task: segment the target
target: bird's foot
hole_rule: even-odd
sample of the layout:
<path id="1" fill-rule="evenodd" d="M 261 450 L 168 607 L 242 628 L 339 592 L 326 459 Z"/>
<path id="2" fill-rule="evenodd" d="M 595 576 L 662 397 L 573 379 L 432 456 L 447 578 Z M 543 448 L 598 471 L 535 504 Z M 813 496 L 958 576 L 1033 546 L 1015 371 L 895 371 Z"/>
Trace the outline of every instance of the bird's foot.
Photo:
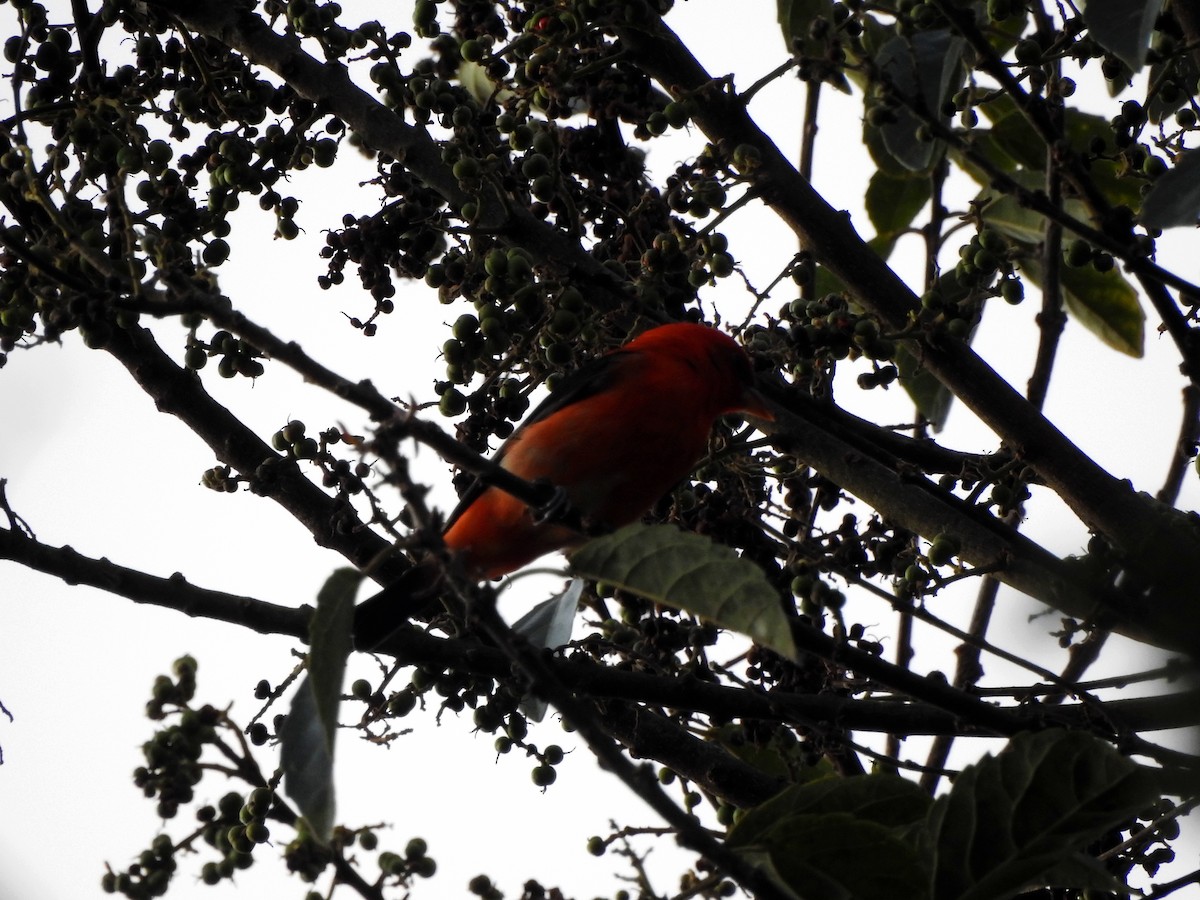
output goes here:
<path id="1" fill-rule="evenodd" d="M 545 503 L 531 512 L 534 523 L 539 525 L 559 519 L 571 504 L 566 490 L 559 486 L 554 486 L 553 494 Z M 549 486 L 549 482 L 541 481 Z"/>

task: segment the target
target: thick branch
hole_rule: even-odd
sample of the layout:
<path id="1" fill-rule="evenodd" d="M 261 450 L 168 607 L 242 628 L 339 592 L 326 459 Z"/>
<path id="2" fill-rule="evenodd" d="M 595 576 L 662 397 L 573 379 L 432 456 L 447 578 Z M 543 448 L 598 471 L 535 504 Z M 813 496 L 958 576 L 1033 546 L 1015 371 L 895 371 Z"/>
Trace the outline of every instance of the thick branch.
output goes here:
<path id="1" fill-rule="evenodd" d="M 941 533 L 954 534 L 961 545 L 961 558 L 1026 594 L 1081 620 L 1097 620 L 1134 638 L 1177 649 L 1188 649 L 1185 636 L 1170 630 L 1157 634 L 1131 613 L 1123 614 L 1130 603 L 1105 583 L 1087 575 L 1080 567 L 1070 565 L 985 511 L 955 497 L 917 471 L 910 470 L 867 441 L 857 429 L 847 428 L 839 415 L 809 398 L 786 395 L 781 402 L 802 405 L 803 422 L 781 412 L 775 426 L 783 426 L 778 440 L 793 454 L 817 467 L 828 478 L 881 511 L 889 521 L 929 538 Z"/>
<path id="2" fill-rule="evenodd" d="M 1200 542 L 1194 529 L 1173 511 L 1136 492 L 1129 483 L 1115 478 L 1081 451 L 963 342 L 949 338 L 922 344 L 922 362 L 1044 479 L 1088 526 L 1106 535 L 1149 582 L 1162 588 L 1153 599 L 1145 599 L 1132 614 L 1156 644 L 1200 649 L 1200 625 L 1191 613 L 1191 596 L 1178 596 L 1179 587 L 1200 582 Z M 738 97 L 722 88 L 663 23 L 644 29 L 626 29 L 620 34 L 633 59 L 650 75 L 676 95 L 697 97 L 695 121 L 709 139 L 724 146 L 749 145 L 758 151 L 759 165 L 748 174 L 759 194 L 829 269 L 853 291 L 857 299 L 891 328 L 904 330 L 914 318 L 920 305 L 910 288 L 859 238 L 846 215 L 833 209 L 803 178 L 751 118 Z M 1121 618 L 1130 618 L 1130 610 L 1119 610 Z"/>
<path id="3" fill-rule="evenodd" d="M 370 147 L 403 161 L 405 167 L 457 209 L 469 201 L 477 203 L 480 211 L 475 223 L 481 230 L 500 229 L 513 244 L 532 247 L 543 257 L 568 270 L 574 283 L 588 285 L 589 303 L 599 308 L 620 306 L 626 288 L 617 276 L 580 247 L 577 241 L 533 216 L 528 210 L 487 189 L 478 195 L 464 192 L 447 164 L 442 161 L 441 147 L 424 128 L 412 126 L 352 81 L 346 68 L 336 62 L 322 62 L 305 52 L 296 36 L 276 33 L 256 12 L 229 3 L 155 0 L 153 4 L 176 18 L 186 28 L 208 35 L 276 74 L 297 93 L 336 115 Z"/>
<path id="4" fill-rule="evenodd" d="M 945 531 L 960 536 L 963 560 L 996 572 L 1000 578 L 1025 593 L 1080 619 L 1092 619 L 1103 611 L 1098 599 L 1107 589 L 1104 585 L 1083 581 L 1055 557 L 982 511 L 969 507 L 893 458 L 891 450 L 959 468 L 969 458 L 871 428 L 842 412 L 789 392 L 784 403 L 803 405 L 804 421 L 781 420 L 789 448 L 814 464 L 830 479 L 888 514 L 898 525 L 930 537 Z M 355 404 L 378 420 L 388 420 L 379 434 L 380 440 L 416 439 L 431 446 L 447 460 L 479 474 L 533 506 L 547 502 L 547 489 L 530 485 L 467 450 L 435 426 L 397 414 L 396 408 L 367 381 L 352 382 L 321 366 L 294 343 L 282 340 L 238 313 L 222 298 L 192 297 L 214 320 L 322 387 Z M 139 350 L 133 354 L 118 335 L 110 351 L 122 359 L 163 410 L 181 416 L 214 450 L 219 458 L 243 472 L 252 472 L 264 458 L 278 458 L 271 449 L 206 394 L 196 376 L 169 361 L 147 333 L 132 333 Z M 327 547 L 335 536 L 339 546 L 354 552 L 346 557 L 360 567 L 384 549 L 359 531 L 352 542 L 330 532 L 333 516 L 349 514 L 288 464 L 292 487 L 267 494 L 281 501 Z M 1137 629 L 1136 620 L 1123 624 L 1124 632 L 1142 640 L 1153 637 Z M 286 479 L 280 478 L 274 485 L 284 488 Z"/>
<path id="5" fill-rule="evenodd" d="M 867 654 L 806 627 L 797 632 L 806 650 L 871 678 L 874 684 L 917 699 L 864 700 L 842 695 L 765 692 L 690 679 L 655 675 L 606 666 L 579 652 L 546 661 L 557 679 L 576 693 L 596 699 L 630 702 L 709 715 L 721 720 L 781 720 L 812 727 L 913 735 L 968 734 L 983 736 L 1056 726 L 1087 727 L 1109 736 L 1190 726 L 1196 722 L 1196 693 L 1047 707 L 1036 704 L 1001 707 Z M 66 583 L 88 585 L 131 600 L 236 625 L 262 633 L 307 637 L 308 609 L 284 607 L 253 598 L 210 590 L 191 584 L 178 574 L 163 578 L 80 554 L 71 548 L 46 545 L 12 528 L 0 528 L 0 557 L 59 578 Z M 381 650 L 408 665 L 463 668 L 484 676 L 507 679 L 512 674 L 511 660 L 500 651 L 472 640 L 440 638 L 408 626 L 391 635 Z M 649 757 L 652 744 L 629 743 L 626 727 L 615 722 L 611 734 Z M 654 755 L 673 766 L 676 762 Z"/>
<path id="6" fill-rule="evenodd" d="M 1103 533 L 1154 580 L 1165 572 L 1164 584 L 1188 584 L 1200 579 L 1200 558 L 1195 535 L 1083 454 L 963 343 L 949 339 L 923 347 L 924 363 L 1028 462 L 1089 526 Z M 708 136 L 725 144 L 748 143 L 758 148 L 763 163 L 753 174 L 757 192 L 889 328 L 904 329 L 918 305 L 910 290 L 861 242 L 844 215 L 831 209 L 798 174 L 749 117 L 739 99 L 716 89 L 709 75 L 664 25 L 645 31 L 630 31 L 621 37 L 648 73 L 678 93 L 703 96 L 695 119 Z M 427 131 L 410 126 L 351 81 L 343 66 L 319 62 L 304 52 L 296 38 L 275 33 L 257 17 L 222 4 L 163 3 L 185 25 L 218 39 L 287 80 L 300 94 L 320 102 L 354 129 L 367 144 L 402 159 L 411 171 L 453 203 L 465 200 Z M 576 280 L 586 284 L 596 305 L 617 304 L 622 289 L 613 276 L 567 236 L 493 194 L 478 198 L 487 222 L 500 215 L 506 234 L 569 269 Z M 1124 607 L 1112 610 L 1118 618 L 1130 622 L 1142 638 L 1164 646 L 1193 648 L 1200 644 L 1200 627 L 1180 629 L 1181 613 L 1171 602 L 1144 602 L 1132 616 Z M 828 471 L 839 467 L 837 460 L 814 455 L 810 462 L 856 494 L 856 485 Z M 867 498 L 888 516 L 902 513 L 900 506 Z M 1046 600 L 1046 588 L 1034 594 Z"/>
<path id="7" fill-rule="evenodd" d="M 130 329 L 115 329 L 106 350 L 122 363 L 160 411 L 174 415 L 208 445 L 220 461 L 249 476 L 256 472 L 264 462 L 271 461 L 272 478 L 254 481 L 255 490 L 277 502 L 310 531 L 318 545 L 334 550 L 362 569 L 377 558 L 388 556 L 375 572 L 386 583 L 408 566 L 393 554 L 389 556 L 391 544 L 363 525 L 352 505 L 329 495 L 302 475 L 295 462 L 281 456 L 205 390 L 197 374 L 179 366 L 160 348 L 149 331 L 139 327 Z"/>
<path id="8" fill-rule="evenodd" d="M 58 547 L 42 543 L 11 528 L 0 528 L 0 559 L 10 560 L 28 568 L 58 577 L 66 584 L 94 587 L 139 603 L 178 610 L 190 616 L 218 620 L 241 626 L 263 634 L 279 634 L 306 639 L 308 617 L 307 610 L 277 605 L 253 598 L 206 589 L 190 584 L 180 572 L 164 578 L 115 564 L 104 558 L 96 559 L 82 555 L 69 546 Z"/>

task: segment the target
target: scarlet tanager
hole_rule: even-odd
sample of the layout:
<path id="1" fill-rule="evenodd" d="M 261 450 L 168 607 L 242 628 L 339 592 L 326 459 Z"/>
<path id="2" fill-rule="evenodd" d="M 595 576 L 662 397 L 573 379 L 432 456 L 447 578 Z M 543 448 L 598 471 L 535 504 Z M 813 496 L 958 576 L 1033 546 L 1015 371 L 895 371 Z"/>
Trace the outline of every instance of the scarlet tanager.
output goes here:
<path id="1" fill-rule="evenodd" d="M 753 387 L 752 364 L 743 349 L 728 335 L 703 325 L 677 322 L 648 330 L 618 350 L 597 358 L 570 375 L 501 446 L 494 459 L 510 472 L 528 481 L 545 480 L 563 490 L 570 505 L 588 520 L 615 528 L 636 520 L 690 471 L 704 453 L 714 421 L 726 413 L 747 412 L 767 420 L 773 417 Z M 498 488 L 477 482 L 462 498 L 442 535 L 446 547 L 458 556 L 468 574 L 483 579 L 499 578 L 550 552 L 583 542 L 583 536 L 564 525 L 540 521 L 523 502 Z M 405 607 L 405 577 L 366 602 L 377 608 L 390 599 Z"/>

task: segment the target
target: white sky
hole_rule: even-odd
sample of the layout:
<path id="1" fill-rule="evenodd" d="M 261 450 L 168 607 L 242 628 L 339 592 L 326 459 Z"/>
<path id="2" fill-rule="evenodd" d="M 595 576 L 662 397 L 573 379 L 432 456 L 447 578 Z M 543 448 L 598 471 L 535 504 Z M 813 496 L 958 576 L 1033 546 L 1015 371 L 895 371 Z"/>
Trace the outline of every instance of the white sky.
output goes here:
<path id="1" fill-rule="evenodd" d="M 11 564 L 0 564 L 0 697 L 16 721 L 0 720 L 0 899 L 70 900 L 97 895 L 105 859 L 119 869 L 148 844 L 161 823 L 129 778 L 152 727 L 142 714 L 153 678 L 184 652 L 200 659 L 198 701 L 223 705 L 233 698 L 233 715 L 246 721 L 258 709 L 251 692 L 260 677 L 277 682 L 291 670 L 296 643 L 133 603 L 95 590 L 71 587 Z M 199 476 L 216 461 L 208 450 L 177 421 L 160 415 L 107 354 L 87 351 L 72 333 L 62 347 L 12 354 L 0 377 L 0 476 L 9 479 L 8 498 L 44 541 L 164 576 L 178 570 L 197 584 L 293 605 L 312 601 L 324 577 L 344 560 L 322 549 L 286 514 L 251 494 L 217 495 L 199 486 Z M 512 897 L 529 876 L 583 898 L 616 891 L 613 860 L 588 857 L 582 843 L 613 819 L 624 825 L 655 825 L 655 819 L 612 778 L 596 771 L 588 752 L 550 720 L 532 734 L 538 744 L 557 742 L 572 752 L 553 787 L 542 794 L 528 782 L 533 761 L 509 755 L 494 763 L 491 735 L 474 735 L 468 714 L 411 718 L 417 732 L 383 751 L 344 733 L 339 749 L 340 820 L 351 825 L 390 822 L 380 847 L 400 851 L 412 835 L 424 836 L 442 869 L 423 895 L 463 893 L 471 876 L 485 871 Z M 344 315 L 363 315 L 371 306 L 352 286 L 327 294 L 315 287 L 321 231 L 356 192 L 341 165 L 297 177 L 293 192 L 306 202 L 297 220 L 306 231 L 296 242 L 271 241 L 272 220 L 249 203 L 233 234 L 233 256 L 220 272 L 222 287 L 242 310 L 350 378 L 370 377 L 386 393 L 431 401 L 436 351 L 458 310 L 429 303 L 420 284 L 400 287 L 397 314 L 369 341 L 345 324 Z M 1152 493 L 1162 481 L 1178 421 L 1178 391 L 1184 384 L 1171 348 L 1148 321 L 1147 358 L 1133 361 L 1108 349 L 1074 323 L 1068 324 L 1047 409 L 1051 418 L 1102 464 Z M 777 64 L 781 48 L 772 3 L 739 4 L 736 41 L 729 34 L 729 5 L 715 0 L 688 0 L 668 18 L 714 75 L 734 71 L 742 88 Z M 362 427 L 360 412 L 304 385 L 279 365 L 269 365 L 267 378 L 224 382 L 206 370 L 205 385 L 265 437 L 294 416 L 314 427 Z M 869 165 L 859 144 L 859 105 L 826 91 L 814 182 L 835 207 L 850 209 L 863 236 L 872 233 L 860 207 Z M 1029 344 L 1036 297 L 1019 307 L 992 306 L 975 346 L 1003 376 L 1022 389 L 1032 367 Z M 171 897 L 298 897 L 304 890 L 264 848 L 255 867 L 214 889 L 194 883 L 205 855 L 182 863 Z M 732 252 L 763 285 L 792 253 L 794 240 L 767 215 L 746 212 L 727 227 Z M 786 151 L 797 147 L 802 98 L 796 82 L 784 78 L 757 97 L 752 110 Z M 1081 551 L 1087 536 L 1074 520 L 1047 509 L 1033 514 L 1026 530 L 1059 554 Z M 839 397 L 880 421 L 899 422 L 909 415 L 896 389 L 883 397 L 843 388 Z M 1049 623 L 1023 624 L 1028 604 L 1005 593 L 1000 610 L 1013 642 L 1027 653 Z M 995 441 L 959 406 L 941 439 L 960 450 L 990 450 Z M 703 145 L 695 134 L 652 145 L 652 161 L 664 171 Z M 450 504 L 448 469 L 425 450 L 420 471 L 438 486 L 440 502 Z M 518 610 L 546 593 L 547 581 L 520 584 L 511 605 Z M 1111 655 L 1121 669 L 1136 669 L 1147 652 L 1132 645 Z M 900 270 L 914 278 L 921 264 L 916 244 L 898 250 Z M 970 592 L 935 609 L 961 622 L 969 612 Z M 925 644 L 915 668 L 947 667 L 952 663 Z M 859 619 L 886 636 L 892 615 L 878 608 Z M 1195 258 L 1173 256 L 1182 276 L 1199 278 Z M 215 776 L 199 792 L 214 801 L 227 789 Z M 167 827 L 178 836 L 189 823 L 186 812 Z M 1195 507 L 1197 482 L 1189 476 L 1185 501 Z M 906 747 L 910 759 L 923 760 L 922 744 Z M 652 858 L 665 859 L 674 851 L 663 841 Z M 356 660 L 356 674 L 372 674 L 369 660 Z M 369 6 L 345 0 L 348 17 Z M 272 752 L 260 747 L 257 758 L 269 769 Z M 373 209 L 369 193 L 360 192 L 362 211 Z M 1171 235 L 1177 248 L 1192 234 Z"/>

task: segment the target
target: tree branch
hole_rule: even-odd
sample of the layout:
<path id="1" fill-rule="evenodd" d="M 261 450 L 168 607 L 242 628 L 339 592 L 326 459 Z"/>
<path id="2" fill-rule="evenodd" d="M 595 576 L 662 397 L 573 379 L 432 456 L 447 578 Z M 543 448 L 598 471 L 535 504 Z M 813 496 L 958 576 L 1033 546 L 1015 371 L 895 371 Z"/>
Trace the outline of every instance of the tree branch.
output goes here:
<path id="1" fill-rule="evenodd" d="M 796 633 L 805 650 L 872 679 L 876 691 L 883 686 L 916 700 L 866 700 L 840 695 L 758 691 L 683 678 L 623 670 L 597 662 L 581 650 L 545 660 L 557 680 L 576 694 L 709 715 L 720 720 L 785 720 L 811 727 L 917 735 L 951 734 L 984 736 L 1051 727 L 1087 727 L 1107 737 L 1195 725 L 1198 707 L 1196 690 L 1174 695 L 1055 706 L 1029 704 L 1001 707 L 848 646 L 807 626 L 799 626 Z M 288 607 L 195 586 L 179 574 L 163 578 L 78 553 L 70 547 L 46 545 L 12 528 L 0 528 L 0 557 L 59 578 L 66 583 L 91 586 L 131 600 L 244 627 L 262 633 L 306 639 L 309 609 Z M 512 661 L 503 652 L 470 639 L 439 638 L 407 625 L 388 637 L 379 650 L 404 664 L 466 669 L 478 675 L 502 679 L 512 677 Z M 677 760 L 662 759 L 697 781 L 700 764 L 685 762 L 691 748 Z M 616 724 L 612 733 L 624 742 L 638 731 Z M 729 789 L 717 783 L 705 785 L 724 797 Z M 738 777 L 747 778 L 759 771 L 749 767 Z M 734 792 L 728 799 L 741 803 Z"/>
<path id="2" fill-rule="evenodd" d="M 1200 652 L 1200 622 L 1190 612 L 1194 602 L 1187 586 L 1200 582 L 1200 534 L 1178 513 L 1133 490 L 1131 485 L 1112 476 L 1078 448 L 962 341 L 946 337 L 921 342 L 922 362 L 1044 479 L 1085 524 L 1108 537 L 1124 553 L 1124 562 L 1157 587 L 1156 592 L 1110 607 L 1119 619 L 1132 624 L 1153 643 Z M 753 121 L 738 97 L 716 82 L 664 23 L 656 22 L 644 29 L 622 29 L 620 37 L 639 66 L 678 97 L 698 97 L 694 120 L 709 139 L 725 148 L 746 144 L 758 150 L 758 164 L 746 174 L 762 198 L 838 278 L 851 289 L 858 301 L 896 331 L 907 328 L 920 306 L 912 291 L 859 237 L 844 214 L 833 209 L 796 171 L 789 161 Z M 890 515 L 897 511 L 890 506 L 881 510 Z"/>
<path id="3" fill-rule="evenodd" d="M 115 330 L 105 350 L 121 362 L 161 411 L 175 416 L 209 446 L 219 460 L 247 476 L 255 476 L 264 462 L 270 462 L 270 478 L 253 478 L 255 491 L 276 501 L 310 531 L 318 545 L 334 550 L 361 569 L 382 558 L 373 574 L 384 583 L 398 576 L 409 564 L 392 551 L 392 545 L 365 526 L 348 500 L 330 496 L 302 475 L 295 461 L 280 455 L 228 410 L 209 395 L 195 373 L 179 366 L 160 348 L 148 330 L 138 327 Z"/>
<path id="4" fill-rule="evenodd" d="M 58 547 L 42 543 L 12 528 L 0 528 L 0 557 L 59 578 L 68 585 L 87 585 L 139 603 L 177 610 L 189 616 L 227 622 L 264 634 L 279 634 L 307 639 L 308 611 L 269 603 L 258 599 L 206 589 L 190 584 L 180 572 L 164 578 L 115 564 L 104 558 L 97 559 L 85 556 L 69 546 Z"/>

